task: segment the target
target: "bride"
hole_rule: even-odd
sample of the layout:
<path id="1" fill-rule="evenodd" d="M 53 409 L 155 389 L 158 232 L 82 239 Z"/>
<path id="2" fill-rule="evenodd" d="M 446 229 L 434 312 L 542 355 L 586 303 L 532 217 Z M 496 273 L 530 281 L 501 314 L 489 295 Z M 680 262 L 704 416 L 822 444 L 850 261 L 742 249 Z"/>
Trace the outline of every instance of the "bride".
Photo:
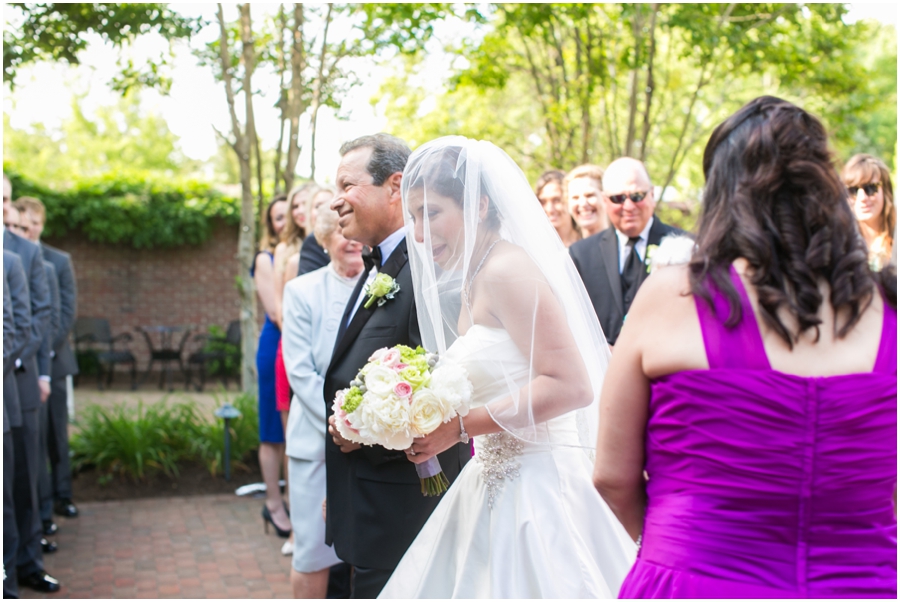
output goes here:
<path id="1" fill-rule="evenodd" d="M 597 400 L 610 353 L 593 309 L 568 253 L 535 200 L 524 174 L 504 152 L 491 143 L 447 136 L 423 145 L 412 154 L 402 177 L 402 194 L 419 323 L 424 347 L 453 359 L 466 370 L 475 388 L 472 409 L 465 418 L 451 420 L 426 437 L 416 440 L 406 452 L 411 462 L 422 462 L 472 435 L 475 453 L 401 560 L 380 598 L 589 598 L 614 597 L 635 556 L 635 545 L 591 485 L 594 432 L 597 422 Z"/>

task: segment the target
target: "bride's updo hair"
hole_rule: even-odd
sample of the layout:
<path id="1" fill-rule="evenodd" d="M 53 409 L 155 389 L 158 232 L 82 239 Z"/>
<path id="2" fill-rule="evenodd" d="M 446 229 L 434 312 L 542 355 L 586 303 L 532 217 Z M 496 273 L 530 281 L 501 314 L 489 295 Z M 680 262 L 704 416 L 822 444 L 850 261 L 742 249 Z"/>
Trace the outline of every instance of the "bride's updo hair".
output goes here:
<path id="1" fill-rule="evenodd" d="M 425 158 L 415 174 L 411 189 L 428 189 L 455 201 L 459 207 L 463 208 L 467 182 L 467 168 L 468 158 L 462 154 L 463 148 L 459 146 L 448 146 L 432 154 Z M 490 200 L 490 196 L 483 177 L 478 177 L 478 191 L 472 198 L 488 197 L 488 211 L 483 223 L 489 230 L 498 230 L 500 226 L 500 215 L 494 203 Z"/>
<path id="2" fill-rule="evenodd" d="M 690 264 L 691 292 L 711 302 L 708 279 L 728 298 L 731 313 L 725 325 L 733 328 L 741 319 L 741 299 L 728 274 L 731 263 L 738 257 L 746 258 L 753 270 L 752 283 L 757 288 L 762 319 L 791 347 L 803 332 L 812 329 L 818 334 L 821 321 L 817 314 L 824 300 L 818 284 L 824 279 L 830 286 L 830 302 L 835 312 L 834 334 L 840 339 L 853 328 L 875 294 L 875 282 L 881 280 L 890 304 L 896 305 L 896 272 L 877 276 L 868 268 L 866 248 L 848 204 L 846 190 L 834 167 L 825 128 L 817 118 L 791 103 L 768 95 L 751 101 L 713 130 L 702 160 L 706 183 L 697 237 L 697 249 Z M 791 332 L 776 312 L 784 307 L 798 320 L 798 332 Z"/>

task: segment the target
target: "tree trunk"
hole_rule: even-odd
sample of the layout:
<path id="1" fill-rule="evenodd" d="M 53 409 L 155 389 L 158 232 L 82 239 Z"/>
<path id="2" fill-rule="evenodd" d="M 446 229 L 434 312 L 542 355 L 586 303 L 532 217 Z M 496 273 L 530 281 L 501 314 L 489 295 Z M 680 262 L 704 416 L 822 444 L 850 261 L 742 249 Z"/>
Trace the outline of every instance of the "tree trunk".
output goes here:
<path id="1" fill-rule="evenodd" d="M 289 92 L 288 111 L 288 118 L 290 125 L 287 160 L 284 176 L 286 190 L 290 191 L 293 186 L 296 168 L 300 152 L 299 129 L 299 119 L 303 112 L 303 70 L 305 66 L 305 56 L 302 31 L 304 19 L 303 7 L 302 3 L 294 3 L 294 18 L 292 30 L 291 65 L 291 84 Z"/>
<path id="2" fill-rule="evenodd" d="M 280 116 L 280 122 L 279 135 L 274 162 L 274 195 L 288 190 L 282 190 L 283 176 L 282 160 L 283 156 L 284 134 L 287 106 L 286 91 L 284 85 L 286 66 L 286 57 L 284 45 L 284 35 L 287 28 L 284 6 L 280 3 L 278 17 L 278 34 L 277 38 L 278 56 L 279 90 L 279 98 L 278 105 Z"/>
<path id="3" fill-rule="evenodd" d="M 650 117 L 652 108 L 653 94 L 655 84 L 653 74 L 656 45 L 655 31 L 657 15 L 659 10 L 659 4 L 652 4 L 651 7 L 652 12 L 649 30 L 650 37 L 647 64 L 647 73 L 645 89 L 645 98 L 643 114 L 643 120 L 639 160 L 645 161 L 647 154 L 647 145 L 651 123 Z"/>
<path id="4" fill-rule="evenodd" d="M 315 170 L 315 158 L 317 123 L 317 115 L 321 105 L 322 91 L 324 86 L 325 64 L 327 50 L 328 32 L 332 17 L 333 4 L 329 3 L 325 19 L 321 49 L 319 56 L 318 70 L 312 103 L 310 122 L 310 157 L 310 177 L 315 179 L 316 175 Z"/>
<path id="5" fill-rule="evenodd" d="M 255 359 L 258 339 L 255 285 L 246 273 L 255 258 L 255 217 L 251 167 L 252 95 L 251 80 L 254 60 L 249 3 L 240 7 L 241 16 L 242 62 L 244 69 L 243 89 L 248 109 L 246 131 L 242 131 L 236 112 L 230 54 L 222 6 L 220 2 L 217 13 L 220 30 L 220 61 L 232 125 L 232 133 L 234 140 L 231 144 L 238 158 L 242 191 L 241 216 L 237 253 L 238 271 L 237 279 L 240 298 L 240 312 L 242 343 L 241 383 L 244 392 L 255 393 L 257 389 L 257 378 Z"/>

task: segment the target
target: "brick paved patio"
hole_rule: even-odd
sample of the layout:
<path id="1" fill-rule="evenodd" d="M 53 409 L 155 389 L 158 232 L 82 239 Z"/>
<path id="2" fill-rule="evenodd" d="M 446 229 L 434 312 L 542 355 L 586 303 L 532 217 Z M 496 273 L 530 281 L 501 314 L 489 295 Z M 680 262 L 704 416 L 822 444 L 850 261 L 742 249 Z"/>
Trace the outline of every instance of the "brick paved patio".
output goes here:
<path id="1" fill-rule="evenodd" d="M 74 519 L 57 518 L 60 529 L 55 538 L 60 547 L 57 553 L 45 556 L 45 565 L 48 572 L 62 582 L 62 590 L 58 594 L 44 595 L 22 588 L 23 598 L 51 597 L 60 598 L 291 598 L 289 577 L 290 559 L 279 552 L 284 540 L 264 534 L 260 511 L 263 500 L 242 498 L 230 494 L 191 497 L 84 503 L 79 504 L 80 516 Z"/>

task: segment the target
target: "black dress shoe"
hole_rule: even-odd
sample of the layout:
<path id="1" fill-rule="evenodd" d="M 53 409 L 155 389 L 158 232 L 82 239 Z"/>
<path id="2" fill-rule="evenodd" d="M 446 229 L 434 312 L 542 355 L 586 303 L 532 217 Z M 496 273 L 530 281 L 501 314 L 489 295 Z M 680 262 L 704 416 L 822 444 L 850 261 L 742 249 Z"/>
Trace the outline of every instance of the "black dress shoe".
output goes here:
<path id="1" fill-rule="evenodd" d="M 48 536 L 56 534 L 58 530 L 58 526 L 52 520 L 46 520 L 42 521 L 43 534 Z"/>
<path id="2" fill-rule="evenodd" d="M 57 543 L 49 541 L 45 538 L 41 538 L 41 544 L 42 550 L 44 554 L 48 554 L 55 553 L 58 549 Z"/>
<path id="3" fill-rule="evenodd" d="M 78 511 L 76 507 L 72 502 L 71 499 L 65 498 L 60 498 L 55 504 L 54 511 L 57 515 L 72 518 L 78 516 Z"/>
<path id="4" fill-rule="evenodd" d="M 61 587 L 59 581 L 48 574 L 44 571 L 38 571 L 27 576 L 18 578 L 19 585 L 24 586 L 37 591 L 45 593 L 54 593 L 59 591 Z"/>

